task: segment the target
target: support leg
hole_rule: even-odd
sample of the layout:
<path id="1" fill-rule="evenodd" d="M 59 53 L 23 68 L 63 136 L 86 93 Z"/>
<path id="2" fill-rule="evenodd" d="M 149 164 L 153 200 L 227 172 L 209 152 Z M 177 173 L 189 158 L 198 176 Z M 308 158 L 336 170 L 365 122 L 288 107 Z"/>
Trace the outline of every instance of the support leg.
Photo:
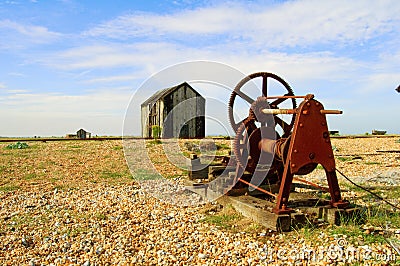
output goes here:
<path id="1" fill-rule="evenodd" d="M 334 207 L 341 208 L 345 208 L 350 204 L 347 202 L 342 200 L 339 186 L 336 174 L 336 171 L 327 171 L 325 168 L 325 171 L 327 178 L 331 199 L 330 204 Z"/>
<path id="2" fill-rule="evenodd" d="M 292 212 L 292 210 L 288 208 L 287 207 L 291 187 L 293 179 L 293 174 L 291 173 L 289 168 L 290 160 L 287 160 L 282 177 L 280 188 L 275 208 L 273 210 L 274 213 L 279 214 L 286 214 Z"/>

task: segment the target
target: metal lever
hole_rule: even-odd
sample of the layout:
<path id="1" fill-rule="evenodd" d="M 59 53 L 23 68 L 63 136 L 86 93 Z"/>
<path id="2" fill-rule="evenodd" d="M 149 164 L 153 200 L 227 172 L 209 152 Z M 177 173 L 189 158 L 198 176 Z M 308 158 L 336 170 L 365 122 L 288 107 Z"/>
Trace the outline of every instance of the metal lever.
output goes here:
<path id="1" fill-rule="evenodd" d="M 295 114 L 297 111 L 297 109 L 271 109 L 265 108 L 267 109 L 262 109 L 261 112 L 265 114 L 269 114 L 273 115 L 280 114 Z M 327 114 L 341 114 L 344 112 L 340 110 L 326 110 L 322 109 L 324 110 L 320 110 L 320 113 L 324 115 Z"/>

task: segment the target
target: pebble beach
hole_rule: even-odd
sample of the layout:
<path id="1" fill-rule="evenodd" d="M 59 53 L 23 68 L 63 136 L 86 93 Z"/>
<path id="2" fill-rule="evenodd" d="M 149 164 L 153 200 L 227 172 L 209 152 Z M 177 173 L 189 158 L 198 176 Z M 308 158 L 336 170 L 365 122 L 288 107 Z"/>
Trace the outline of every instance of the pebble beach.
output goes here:
<path id="1" fill-rule="evenodd" d="M 17 177 L 24 171 L 29 171 L 22 161 L 16 162 L 10 157 L 2 156 L 2 165 L 14 166 L 14 172 L 2 170 L 3 186 L 14 184 L 18 189 L 4 189 L 0 191 L 0 265 L 204 265 L 348 265 L 354 263 L 373 265 L 391 265 L 397 263 L 400 256 L 396 251 L 396 242 L 374 243 L 366 240 L 364 227 L 360 225 L 361 235 L 348 235 L 344 232 L 329 233 L 329 225 L 325 234 L 323 230 L 315 236 L 309 237 L 304 230 L 287 233 L 278 233 L 259 227 L 246 218 L 242 218 L 238 227 L 226 228 L 207 222 L 206 216 L 220 212 L 221 207 L 216 203 L 186 207 L 164 202 L 147 194 L 134 179 L 122 178 L 120 182 L 110 182 L 99 179 L 79 178 L 79 173 L 72 177 L 67 175 L 52 183 L 45 179 L 49 172 L 70 167 L 77 163 L 71 159 L 69 163 L 65 161 L 59 167 L 57 156 L 53 157 L 54 166 L 39 170 L 44 173 L 40 178 L 29 180 Z M 400 180 L 400 155 L 395 153 L 378 153 L 377 150 L 400 150 L 400 143 L 396 142 L 398 138 L 376 139 L 333 139 L 336 157 L 355 157 L 358 153 L 361 159 L 337 160 L 337 166 L 358 182 L 365 183 L 363 178 L 378 185 L 397 186 Z M 124 161 L 122 150 L 112 147 L 118 147 L 122 144 L 117 141 L 108 141 L 101 144 L 103 148 L 98 148 L 103 157 L 116 161 L 116 157 L 122 166 Z M 394 226 L 382 225 L 382 228 L 367 228 L 372 231 L 390 233 L 390 239 L 396 239 L 400 230 Z M 46 154 L 46 149 L 61 149 L 63 144 L 46 143 L 38 145 L 37 152 Z M 323 183 L 323 179 L 317 169 L 309 178 L 314 181 Z M 345 197 L 355 197 L 353 191 L 344 192 Z M 90 167 L 91 159 L 83 164 Z M 248 231 L 245 226 L 257 229 Z M 70 181 L 71 185 L 60 186 Z M 78 172 L 86 176 L 87 172 Z M 21 167 L 15 170 L 16 164 Z M 6 144 L 1 144 L 1 150 Z"/>

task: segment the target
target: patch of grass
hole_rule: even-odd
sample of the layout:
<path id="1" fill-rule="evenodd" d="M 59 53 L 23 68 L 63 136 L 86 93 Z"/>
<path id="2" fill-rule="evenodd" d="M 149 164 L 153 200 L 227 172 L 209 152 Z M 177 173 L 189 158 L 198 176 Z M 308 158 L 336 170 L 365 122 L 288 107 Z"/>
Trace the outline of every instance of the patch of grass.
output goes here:
<path id="1" fill-rule="evenodd" d="M 73 146 L 68 146 L 68 148 L 75 149 L 79 149 L 83 147 L 79 145 L 71 145 Z"/>
<path id="2" fill-rule="evenodd" d="M 304 238 L 309 240 L 314 239 L 317 234 L 319 234 L 319 230 L 315 227 L 308 223 L 302 228 L 301 227 L 301 232 Z"/>
<path id="3" fill-rule="evenodd" d="M 156 139 L 146 142 L 150 145 L 157 145 L 162 144 L 162 141 L 159 139 Z"/>
<path id="4" fill-rule="evenodd" d="M 85 234 L 89 231 L 89 228 L 83 227 L 75 227 L 72 229 L 67 231 L 66 234 L 69 236 L 73 237 L 77 237 L 78 235 Z"/>
<path id="5" fill-rule="evenodd" d="M 369 225 L 373 227 L 378 227 L 385 228 L 387 225 L 392 228 L 399 228 L 400 224 L 400 214 L 395 212 L 388 211 L 381 205 L 360 210 L 360 214 L 353 217 L 341 220 L 341 226 L 334 226 L 327 232 L 332 235 L 346 235 L 348 240 L 354 244 L 361 239 L 366 244 L 382 244 L 386 243 L 386 241 L 382 231 L 380 232 L 369 232 L 363 229 L 363 225 Z"/>
<path id="6" fill-rule="evenodd" d="M 348 183 L 345 183 L 340 186 L 345 187 L 346 187 L 348 191 L 360 192 L 364 192 L 366 191 L 358 187 Z M 361 185 L 364 187 L 365 187 L 362 183 Z"/>
<path id="7" fill-rule="evenodd" d="M 330 234 L 333 235 L 343 235 L 352 236 L 356 237 L 362 234 L 362 231 L 360 227 L 359 226 L 351 225 L 347 225 L 343 224 L 339 226 L 333 226 L 329 231 Z"/>
<path id="8" fill-rule="evenodd" d="M 371 233 L 369 234 L 364 230 L 359 227 L 361 226 L 349 225 L 344 225 L 346 224 L 339 226 L 334 226 L 329 232 L 332 236 L 337 235 L 343 235 L 347 236 L 346 239 L 347 239 L 351 242 L 353 242 L 352 244 L 356 244 L 354 242 L 360 239 L 361 237 L 365 244 L 380 244 L 387 243 L 383 235 Z"/>
<path id="9" fill-rule="evenodd" d="M 134 174 L 134 178 L 137 180 L 153 180 L 160 179 L 162 178 L 159 174 L 149 171 L 151 170 L 143 169 L 138 169 Z"/>
<path id="10" fill-rule="evenodd" d="M 230 214 L 232 215 L 225 214 L 221 214 L 223 215 L 212 215 L 208 216 L 201 220 L 202 222 L 206 222 L 224 228 L 228 228 L 232 227 L 233 223 L 233 221 L 235 221 L 240 217 L 236 214 Z"/>
<path id="11" fill-rule="evenodd" d="M 41 169 L 46 169 L 50 166 L 52 166 L 56 165 L 56 162 L 50 161 L 41 161 L 40 163 L 39 161 L 38 168 Z"/>
<path id="12" fill-rule="evenodd" d="M 121 146 L 114 146 L 112 149 L 116 151 L 122 150 L 124 148 Z"/>
<path id="13" fill-rule="evenodd" d="M 185 151 L 184 151 L 183 150 L 182 155 L 188 158 L 190 158 L 190 155 L 193 153 Z"/>
<path id="14" fill-rule="evenodd" d="M 26 174 L 23 178 L 25 180 L 31 180 L 36 178 L 37 177 L 36 173 L 30 173 Z"/>
<path id="15" fill-rule="evenodd" d="M 393 199 L 397 199 L 400 198 L 400 188 L 398 187 L 394 188 L 394 187 L 389 188 L 391 189 L 385 189 L 385 191 L 383 193 L 385 194 L 385 198 Z"/>
<path id="16" fill-rule="evenodd" d="M 226 143 L 220 143 L 222 144 L 217 143 L 216 146 L 217 150 L 223 150 L 221 149 L 229 150 L 231 149 L 230 145 L 224 144 Z"/>
<path id="17" fill-rule="evenodd" d="M 207 223 L 212 224 L 225 229 L 231 228 L 238 223 L 236 222 L 242 218 L 242 216 L 234 210 L 232 206 L 229 205 L 225 207 L 224 208 L 221 213 L 214 214 L 212 215 L 208 215 L 201 220 L 199 221 Z"/>
<path id="18" fill-rule="evenodd" d="M 393 212 L 380 208 L 374 207 L 376 208 L 370 208 L 366 209 L 365 214 L 367 222 L 367 223 L 372 225 L 373 226 L 380 226 L 389 225 L 396 228 L 400 227 L 400 214 L 395 212 Z"/>
<path id="19" fill-rule="evenodd" d="M 5 148 L 6 149 L 25 149 L 29 148 L 29 145 L 24 142 L 18 142 L 16 143 L 7 145 Z"/>
<path id="20" fill-rule="evenodd" d="M 102 172 L 100 176 L 102 178 L 107 179 L 111 178 L 109 179 L 115 179 L 122 178 L 124 175 L 122 173 L 118 172 L 114 172 L 109 170 L 106 170 Z"/>
<path id="21" fill-rule="evenodd" d="M 258 233 L 261 229 L 265 229 L 263 227 L 256 223 L 254 223 L 250 224 L 250 225 L 246 227 L 245 232 L 252 234 L 253 233 Z"/>
<path id="22" fill-rule="evenodd" d="M 363 162 L 364 164 L 369 165 L 379 165 L 383 163 L 378 162 L 373 162 L 369 161 L 371 162 Z"/>
<path id="23" fill-rule="evenodd" d="M 168 179 L 172 179 L 181 177 L 185 177 L 184 178 L 188 176 L 188 171 L 186 170 L 182 170 L 182 173 L 176 174 L 172 174 L 165 177 Z"/>
<path id="24" fill-rule="evenodd" d="M 9 184 L 1 186 L 0 187 L 0 191 L 7 192 L 18 190 L 21 188 L 20 186 L 12 184 L 7 185 Z"/>
<path id="25" fill-rule="evenodd" d="M 322 193 L 321 195 L 320 193 L 320 198 L 323 199 L 330 200 L 331 198 L 330 194 L 328 193 Z"/>
<path id="26" fill-rule="evenodd" d="M 107 217 L 104 213 L 98 212 L 94 214 L 94 217 L 99 220 L 107 220 Z"/>
<path id="27" fill-rule="evenodd" d="M 34 224 L 35 225 L 40 221 L 36 218 L 38 217 L 34 217 L 30 214 L 25 214 L 19 213 L 19 214 L 12 217 L 11 220 L 12 223 L 8 225 L 16 228 L 18 228 L 24 225 L 30 225 Z"/>
<path id="28" fill-rule="evenodd" d="M 354 160 L 350 157 L 344 157 L 338 156 L 340 157 L 336 157 L 336 159 L 343 162 L 351 161 Z"/>

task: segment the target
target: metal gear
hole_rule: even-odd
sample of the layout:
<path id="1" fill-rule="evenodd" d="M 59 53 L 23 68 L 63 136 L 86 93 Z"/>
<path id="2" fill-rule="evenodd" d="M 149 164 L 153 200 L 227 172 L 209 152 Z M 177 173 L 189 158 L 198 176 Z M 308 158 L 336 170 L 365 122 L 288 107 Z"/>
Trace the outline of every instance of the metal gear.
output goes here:
<path id="1" fill-rule="evenodd" d="M 294 96 L 293 90 L 291 88 L 289 84 L 280 77 L 272 73 L 266 72 L 258 72 L 249 75 L 240 81 L 232 92 L 229 99 L 228 108 L 228 113 L 229 121 L 232 127 L 236 132 L 241 124 L 245 121 L 245 119 L 238 123 L 236 123 L 233 114 L 233 108 L 235 100 L 237 95 L 246 101 L 251 105 L 256 101 L 241 91 L 241 88 L 248 82 L 253 79 L 260 77 L 263 79 L 262 92 L 262 97 L 268 97 L 267 90 L 267 81 L 269 77 L 277 81 L 283 85 L 288 92 L 282 96 Z M 290 133 L 290 131 L 294 125 L 295 115 L 293 115 L 290 123 L 288 124 L 278 117 L 279 116 L 274 115 L 275 123 L 280 125 L 284 132 L 283 136 L 287 137 Z M 279 98 L 279 97 L 270 103 L 269 104 L 266 98 L 264 99 L 268 105 L 267 109 L 268 108 L 276 109 L 281 103 L 289 98 Z M 292 106 L 293 110 L 297 107 L 296 104 L 296 100 L 293 98 L 291 98 Z"/>
<path id="2" fill-rule="evenodd" d="M 248 145 L 249 145 L 248 139 L 252 132 L 254 130 L 257 128 L 254 123 L 254 120 L 252 119 L 247 118 L 240 124 L 238 130 L 236 131 L 236 135 L 233 144 L 233 151 L 237 161 L 241 168 L 245 169 L 247 168 L 249 164 L 248 159 L 249 161 L 249 149 Z"/>

